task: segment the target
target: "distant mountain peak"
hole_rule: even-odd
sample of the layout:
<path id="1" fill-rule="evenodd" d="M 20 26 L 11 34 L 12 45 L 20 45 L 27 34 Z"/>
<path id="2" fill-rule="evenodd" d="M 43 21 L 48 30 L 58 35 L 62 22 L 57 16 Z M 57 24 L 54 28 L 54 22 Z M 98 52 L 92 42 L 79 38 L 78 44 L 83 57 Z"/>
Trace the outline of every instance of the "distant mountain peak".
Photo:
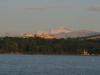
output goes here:
<path id="1" fill-rule="evenodd" d="M 100 34 L 100 32 L 95 31 L 91 30 L 78 30 L 76 31 L 70 31 L 67 33 L 63 33 L 55 34 L 55 37 L 58 38 L 70 38 L 68 37 L 72 38 L 83 37 L 87 37 L 88 36 Z"/>
<path id="2" fill-rule="evenodd" d="M 62 27 L 55 29 L 51 29 L 50 32 L 52 34 L 56 34 L 63 33 L 67 33 L 72 32 L 70 29 Z"/>

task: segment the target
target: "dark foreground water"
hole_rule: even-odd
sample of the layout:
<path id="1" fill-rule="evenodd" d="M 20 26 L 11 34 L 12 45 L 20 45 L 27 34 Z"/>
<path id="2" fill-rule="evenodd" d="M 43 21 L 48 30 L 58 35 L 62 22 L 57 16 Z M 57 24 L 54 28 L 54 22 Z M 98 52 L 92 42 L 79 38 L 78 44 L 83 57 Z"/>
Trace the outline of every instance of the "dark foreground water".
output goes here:
<path id="1" fill-rule="evenodd" d="M 56 56 L 52 55 L 54 56 L 46 55 L 0 55 L 0 75 L 100 75 L 100 57 L 98 56 Z"/>

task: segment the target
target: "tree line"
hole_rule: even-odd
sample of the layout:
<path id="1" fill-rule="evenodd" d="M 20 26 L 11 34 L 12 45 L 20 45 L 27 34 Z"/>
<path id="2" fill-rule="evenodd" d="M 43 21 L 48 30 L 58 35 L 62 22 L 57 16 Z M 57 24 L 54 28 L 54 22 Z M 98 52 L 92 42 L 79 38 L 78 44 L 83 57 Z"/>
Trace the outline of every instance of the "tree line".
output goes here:
<path id="1" fill-rule="evenodd" d="M 1 37 L 0 40 L 0 53 L 13 53 L 28 54 L 67 54 L 65 55 L 70 54 L 72 54 L 79 55 L 84 53 L 84 50 L 88 52 L 90 54 L 100 54 L 100 39 L 89 39 L 75 38 L 59 39 L 50 39 L 36 38 L 38 37 L 34 38 L 30 38 L 14 37 Z"/>

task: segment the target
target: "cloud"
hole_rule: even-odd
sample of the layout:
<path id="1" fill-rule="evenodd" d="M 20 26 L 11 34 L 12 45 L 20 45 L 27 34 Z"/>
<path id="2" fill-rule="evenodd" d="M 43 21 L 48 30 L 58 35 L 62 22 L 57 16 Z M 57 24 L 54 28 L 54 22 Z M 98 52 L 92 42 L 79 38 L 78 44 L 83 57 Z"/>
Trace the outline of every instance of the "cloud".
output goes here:
<path id="1" fill-rule="evenodd" d="M 99 6 L 95 5 L 97 6 L 92 6 L 88 8 L 88 11 L 96 11 L 97 12 L 98 11 L 99 13 L 100 9 L 100 4 Z"/>

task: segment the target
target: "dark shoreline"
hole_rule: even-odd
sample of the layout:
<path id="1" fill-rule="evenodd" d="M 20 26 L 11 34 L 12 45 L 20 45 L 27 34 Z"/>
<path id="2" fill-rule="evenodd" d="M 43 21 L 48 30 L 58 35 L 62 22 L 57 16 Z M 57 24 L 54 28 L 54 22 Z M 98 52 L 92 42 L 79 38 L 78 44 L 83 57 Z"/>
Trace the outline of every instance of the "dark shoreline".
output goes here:
<path id="1" fill-rule="evenodd" d="M 38 54 L 33 53 L 35 54 L 23 53 L 0 53 L 0 55 L 46 55 L 50 56 L 48 55 L 53 56 L 59 56 L 57 55 L 62 56 L 100 56 L 100 55 L 89 55 L 77 54 L 46 54 L 40 53 L 42 54 L 36 53 Z"/>

